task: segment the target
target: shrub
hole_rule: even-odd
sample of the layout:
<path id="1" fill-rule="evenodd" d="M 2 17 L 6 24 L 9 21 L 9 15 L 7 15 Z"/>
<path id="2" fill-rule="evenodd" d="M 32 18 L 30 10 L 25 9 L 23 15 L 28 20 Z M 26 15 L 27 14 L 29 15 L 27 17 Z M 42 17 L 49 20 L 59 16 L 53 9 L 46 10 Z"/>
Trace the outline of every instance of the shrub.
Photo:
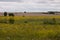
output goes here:
<path id="1" fill-rule="evenodd" d="M 4 16 L 7 16 L 7 12 L 4 12 Z"/>
<path id="2" fill-rule="evenodd" d="M 54 17 L 53 19 L 49 21 L 49 24 L 56 24 L 56 21 Z"/>
<path id="3" fill-rule="evenodd" d="M 21 16 L 24 17 L 25 17 L 25 15 Z"/>
<path id="4" fill-rule="evenodd" d="M 10 18 L 9 21 L 10 24 L 14 24 L 14 19 L 12 18 Z"/>
<path id="5" fill-rule="evenodd" d="M 53 40 L 60 40 L 60 34 L 58 33 L 52 33 L 48 34 L 48 37 L 46 38 Z"/>
<path id="6" fill-rule="evenodd" d="M 48 23 L 47 19 L 43 19 L 43 24 L 47 24 Z"/>
<path id="7" fill-rule="evenodd" d="M 9 13 L 9 16 L 14 16 L 14 14 L 13 13 Z"/>
<path id="8" fill-rule="evenodd" d="M 50 25 L 55 24 L 56 24 L 56 22 L 55 18 L 51 19 L 44 19 L 44 23 L 42 24 L 52 24 Z"/>
<path id="9" fill-rule="evenodd" d="M 24 23 L 29 23 L 26 21 L 24 21 Z"/>
<path id="10" fill-rule="evenodd" d="M 0 23 L 8 23 L 8 20 L 6 19 L 2 19 L 1 18 Z"/>

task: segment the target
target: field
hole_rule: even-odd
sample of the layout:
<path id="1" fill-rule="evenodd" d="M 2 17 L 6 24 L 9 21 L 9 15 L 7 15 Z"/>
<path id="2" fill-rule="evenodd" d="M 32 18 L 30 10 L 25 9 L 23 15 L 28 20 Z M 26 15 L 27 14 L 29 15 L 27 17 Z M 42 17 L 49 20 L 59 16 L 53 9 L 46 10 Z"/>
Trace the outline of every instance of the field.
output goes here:
<path id="1" fill-rule="evenodd" d="M 53 15 L 49 16 L 16 16 L 12 17 L 6 16 L 8 17 L 0 16 L 0 40 L 60 40 L 60 15 Z"/>

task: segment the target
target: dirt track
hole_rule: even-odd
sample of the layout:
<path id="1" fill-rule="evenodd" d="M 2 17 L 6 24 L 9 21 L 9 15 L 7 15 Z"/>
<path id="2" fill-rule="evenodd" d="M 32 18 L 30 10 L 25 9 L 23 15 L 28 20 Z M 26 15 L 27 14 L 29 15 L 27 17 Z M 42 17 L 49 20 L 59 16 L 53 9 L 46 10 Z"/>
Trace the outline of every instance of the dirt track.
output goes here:
<path id="1" fill-rule="evenodd" d="M 35 13 L 24 13 L 26 14 L 22 13 L 18 13 L 20 14 L 15 14 L 15 16 L 58 16 L 55 14 L 47 14 Z"/>
<path id="2" fill-rule="evenodd" d="M 15 11 L 14 15 L 17 16 L 54 16 L 52 15 L 56 16 L 54 15 L 60 15 L 60 13 L 58 14 L 44 14 L 41 12 L 29 12 L 25 13 L 21 12 L 17 12 L 17 14 Z M 3 16 L 4 14 L 5 13 L 0 13 L 0 16 Z M 8 14 L 9 16 L 9 13 Z"/>

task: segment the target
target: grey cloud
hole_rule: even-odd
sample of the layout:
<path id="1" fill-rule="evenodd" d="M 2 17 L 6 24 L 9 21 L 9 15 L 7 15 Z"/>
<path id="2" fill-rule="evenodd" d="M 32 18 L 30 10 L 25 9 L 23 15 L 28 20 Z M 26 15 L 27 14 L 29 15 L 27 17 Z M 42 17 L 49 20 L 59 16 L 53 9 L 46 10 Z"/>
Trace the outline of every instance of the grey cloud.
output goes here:
<path id="1" fill-rule="evenodd" d="M 40 3 L 44 4 L 48 2 L 40 1 L 35 3 L 39 3 L 42 4 Z"/>
<path id="2" fill-rule="evenodd" d="M 55 4 L 59 4 L 60 2 L 60 0 L 39 0 L 35 3 L 40 3 L 45 4 L 46 3 Z"/>
<path id="3" fill-rule="evenodd" d="M 22 0 L 0 0 L 0 2 L 22 2 Z"/>
<path id="4" fill-rule="evenodd" d="M 54 11 L 58 10 L 56 11 L 60 11 L 60 3 L 59 5 L 60 2 L 56 0 L 55 1 L 51 1 L 45 0 L 46 1 L 42 0 L 0 0 L 0 11 L 11 11 L 9 12 L 14 11 L 25 11 L 23 10 L 30 11 L 46 11 L 50 10 Z M 1 1 L 2 1 L 2 2 L 1 3 Z M 22 3 L 19 3 L 20 2 Z M 41 3 L 41 4 L 40 5 L 40 3 Z"/>

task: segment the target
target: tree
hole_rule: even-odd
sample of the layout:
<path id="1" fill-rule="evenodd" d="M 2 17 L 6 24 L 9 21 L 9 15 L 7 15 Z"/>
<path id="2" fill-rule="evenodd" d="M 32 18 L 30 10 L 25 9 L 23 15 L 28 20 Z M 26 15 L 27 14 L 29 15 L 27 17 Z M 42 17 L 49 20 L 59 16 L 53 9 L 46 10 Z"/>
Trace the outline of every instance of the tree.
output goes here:
<path id="1" fill-rule="evenodd" d="M 55 14 L 55 13 L 51 11 L 51 12 L 48 13 L 50 14 Z"/>
<path id="2" fill-rule="evenodd" d="M 14 16 L 14 14 L 13 13 L 9 13 L 9 16 Z"/>
<path id="3" fill-rule="evenodd" d="M 4 16 L 7 16 L 7 12 L 4 12 Z"/>

